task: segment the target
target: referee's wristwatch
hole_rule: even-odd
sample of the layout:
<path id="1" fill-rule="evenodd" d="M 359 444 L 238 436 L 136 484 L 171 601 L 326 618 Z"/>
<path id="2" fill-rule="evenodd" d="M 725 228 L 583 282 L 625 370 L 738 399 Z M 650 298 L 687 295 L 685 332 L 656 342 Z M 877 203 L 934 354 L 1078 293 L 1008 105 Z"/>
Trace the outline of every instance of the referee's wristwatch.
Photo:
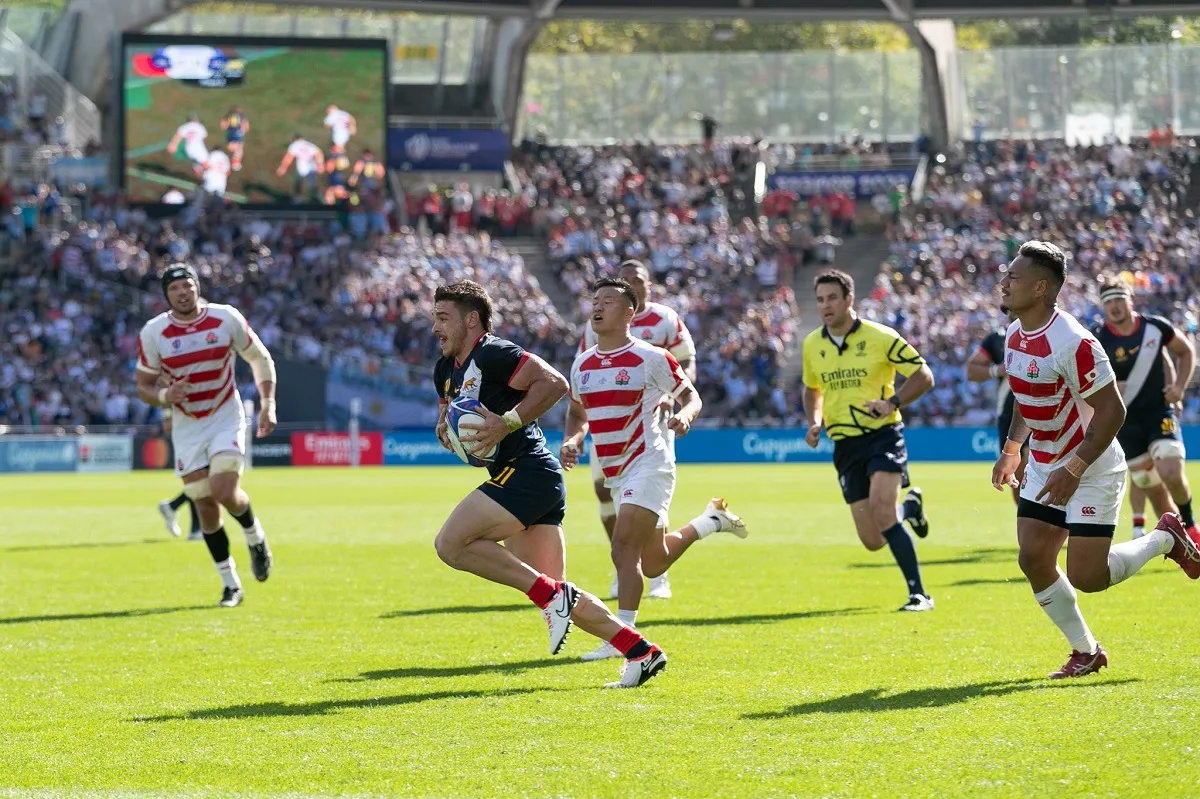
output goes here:
<path id="1" fill-rule="evenodd" d="M 893 394 L 888 400 L 898 411 L 901 406 L 901 401 L 898 395 Z"/>

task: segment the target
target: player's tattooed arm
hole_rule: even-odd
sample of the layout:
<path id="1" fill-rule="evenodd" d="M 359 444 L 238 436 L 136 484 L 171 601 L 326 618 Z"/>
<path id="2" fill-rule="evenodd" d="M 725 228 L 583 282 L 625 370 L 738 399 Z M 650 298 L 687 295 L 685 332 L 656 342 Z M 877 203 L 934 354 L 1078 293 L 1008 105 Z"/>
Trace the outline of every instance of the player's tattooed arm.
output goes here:
<path id="1" fill-rule="evenodd" d="M 1023 418 L 1018 404 L 1014 403 L 1012 418 L 1007 436 L 1008 440 L 1024 445 L 1030 433 L 1030 429 Z"/>

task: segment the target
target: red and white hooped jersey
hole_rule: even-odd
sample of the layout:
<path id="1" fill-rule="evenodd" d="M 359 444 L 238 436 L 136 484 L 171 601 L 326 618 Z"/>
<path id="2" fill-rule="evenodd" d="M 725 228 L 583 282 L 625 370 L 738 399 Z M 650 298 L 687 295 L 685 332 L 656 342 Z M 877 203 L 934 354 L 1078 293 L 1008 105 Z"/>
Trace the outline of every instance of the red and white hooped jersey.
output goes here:
<path id="1" fill-rule="evenodd" d="M 592 347 L 577 356 L 572 367 L 570 379 L 571 399 L 585 407 L 597 458 L 607 481 L 618 478 L 636 463 L 663 471 L 673 471 L 675 463 L 674 452 L 666 436 L 666 421 L 656 409 L 688 382 L 676 358 L 665 350 L 642 341 L 631 338 L 626 345 L 614 351 L 604 352 Z"/>
<path id="2" fill-rule="evenodd" d="M 1093 412 L 1086 399 L 1102 388 L 1114 382 L 1115 376 L 1105 351 L 1094 336 L 1072 316 L 1056 310 L 1050 320 L 1038 330 L 1023 332 L 1019 321 L 1013 322 L 1006 332 L 1005 367 L 1010 387 L 1022 416 L 1031 431 L 1030 452 L 1033 463 L 1045 467 L 1061 465 L 1074 454 L 1082 443 Z M 1089 468 L 1087 474 L 1096 475 L 1122 471 L 1126 468 L 1124 453 L 1115 438 L 1107 449 Z"/>
<path id="3" fill-rule="evenodd" d="M 149 374 L 164 375 L 173 382 L 187 379 L 188 393 L 184 403 L 174 406 L 187 416 L 197 419 L 207 418 L 229 401 L 241 402 L 234 375 L 235 354 L 246 351 L 257 338 L 242 314 L 230 305 L 210 304 L 203 307 L 197 319 L 184 323 L 176 322 L 169 312 L 161 314 L 148 322 L 142 329 L 139 338 L 138 370 Z"/>
<path id="4" fill-rule="evenodd" d="M 648 302 L 644 310 L 633 318 L 630 325 L 631 334 L 633 338 L 667 350 L 680 362 L 694 359 L 696 352 L 692 336 L 675 310 L 661 303 Z M 583 337 L 579 348 L 581 353 L 597 345 L 597 339 L 590 320 L 585 324 Z"/>

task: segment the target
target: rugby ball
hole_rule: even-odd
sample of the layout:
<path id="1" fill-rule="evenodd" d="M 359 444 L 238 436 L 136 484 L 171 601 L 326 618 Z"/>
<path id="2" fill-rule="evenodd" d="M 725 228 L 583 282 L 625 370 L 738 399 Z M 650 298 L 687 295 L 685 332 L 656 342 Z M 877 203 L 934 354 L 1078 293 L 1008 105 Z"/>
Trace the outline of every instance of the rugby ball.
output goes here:
<path id="1" fill-rule="evenodd" d="M 498 447 L 494 445 L 490 451 L 477 456 L 467 450 L 471 442 L 460 440 L 464 434 L 468 439 L 477 432 L 469 428 L 462 429 L 460 434 L 460 426 L 464 423 L 480 424 L 484 423 L 483 406 L 478 400 L 471 398 L 459 398 L 448 404 L 446 413 L 447 433 L 455 453 L 463 462 L 476 467 L 485 467 L 491 464 L 495 457 Z"/>

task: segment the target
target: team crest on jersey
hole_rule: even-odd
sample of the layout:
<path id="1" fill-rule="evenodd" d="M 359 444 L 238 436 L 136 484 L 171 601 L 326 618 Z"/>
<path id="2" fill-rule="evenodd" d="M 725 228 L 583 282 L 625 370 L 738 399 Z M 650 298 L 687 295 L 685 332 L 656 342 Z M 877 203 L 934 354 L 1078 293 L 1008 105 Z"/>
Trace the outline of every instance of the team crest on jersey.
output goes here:
<path id="1" fill-rule="evenodd" d="M 1118 347 L 1115 351 L 1114 355 L 1117 360 L 1125 360 L 1126 356 L 1126 352 L 1124 347 Z"/>
<path id="2" fill-rule="evenodd" d="M 865 357 L 866 353 L 866 349 L 867 341 L 862 341 L 857 344 L 856 351 L 857 349 L 857 357 Z"/>
<path id="3" fill-rule="evenodd" d="M 615 377 L 615 381 L 616 385 L 623 386 L 630 384 L 630 376 L 627 370 L 622 369 Z"/>
<path id="4" fill-rule="evenodd" d="M 1028 378 L 1033 379 L 1038 378 L 1040 373 L 1036 360 L 1031 360 L 1027 369 L 1026 374 Z"/>
<path id="5" fill-rule="evenodd" d="M 653 331 L 647 328 L 642 334 L 642 338 L 647 341 L 651 339 L 653 335 Z"/>
<path id="6" fill-rule="evenodd" d="M 216 344 L 218 340 L 218 335 L 214 332 L 209 332 L 207 335 L 205 340 L 207 344 Z"/>
<path id="7" fill-rule="evenodd" d="M 482 381 L 482 375 L 479 367 L 473 360 L 465 372 L 464 377 L 459 393 L 460 396 L 478 400 Z"/>

